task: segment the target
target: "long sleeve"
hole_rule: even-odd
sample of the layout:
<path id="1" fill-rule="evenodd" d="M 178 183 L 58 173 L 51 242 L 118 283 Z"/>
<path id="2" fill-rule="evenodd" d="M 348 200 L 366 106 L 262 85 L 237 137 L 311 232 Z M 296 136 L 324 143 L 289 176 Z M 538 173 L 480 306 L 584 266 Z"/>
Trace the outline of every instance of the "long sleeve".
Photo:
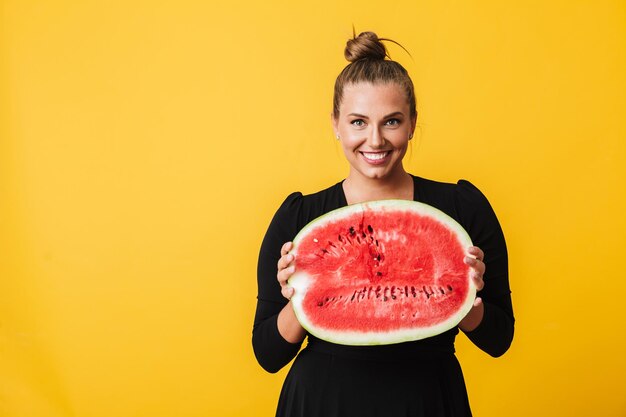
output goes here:
<path id="1" fill-rule="evenodd" d="M 485 254 L 486 271 L 484 277 L 484 287 L 477 295 L 482 298 L 484 305 L 484 317 L 477 328 L 465 333 L 472 342 L 482 350 L 495 357 L 501 356 L 507 351 L 512 341 L 514 332 L 514 319 L 508 275 L 508 257 L 506 245 L 502 229 L 492 208 L 483 194 L 469 182 L 461 180 L 456 187 L 455 204 L 459 219 L 470 235 L 475 246 L 480 247 Z"/>
<path id="2" fill-rule="evenodd" d="M 287 304 L 287 300 L 282 296 L 276 276 L 277 272 L 277 263 L 280 257 L 280 249 L 285 242 L 293 240 L 298 230 L 297 218 L 296 213 L 302 197 L 301 193 L 292 193 L 285 201 L 278 210 L 271 222 L 260 248 L 257 272 L 258 288 L 257 304 L 252 337 L 252 342 L 255 355 L 260 365 L 269 372 L 277 372 L 294 358 L 300 349 L 301 343 L 294 344 L 285 340 L 278 331 L 277 322 L 278 315 L 283 308 Z"/>
<path id="3" fill-rule="evenodd" d="M 485 315 L 477 328 L 466 334 L 475 345 L 492 356 L 500 356 L 509 348 L 513 337 L 514 321 L 508 278 L 508 257 L 503 233 L 495 214 L 485 196 L 473 185 L 463 180 L 456 184 L 441 183 L 415 177 L 415 199 L 439 208 L 457 220 L 469 233 L 474 244 L 485 252 L 486 272 L 484 278 L 485 286 L 479 294 L 485 306 Z M 257 305 L 252 338 L 255 355 L 261 366 L 269 372 L 276 372 L 289 363 L 298 353 L 302 343 L 292 344 L 285 340 L 278 331 L 277 317 L 288 301 L 282 297 L 276 275 L 281 245 L 292 240 L 301 228 L 313 219 L 333 209 L 346 205 L 340 182 L 334 186 L 313 195 L 304 196 L 300 193 L 291 194 L 282 204 L 271 221 L 260 249 L 257 275 L 258 283 Z M 414 346 L 452 344 L 458 329 L 453 329 L 441 335 L 401 345 L 409 349 Z M 359 352 L 369 350 L 383 353 L 388 347 L 371 346 L 358 348 Z M 342 349 L 353 350 L 354 347 L 336 347 Z M 322 342 L 313 338 L 318 344 Z"/>

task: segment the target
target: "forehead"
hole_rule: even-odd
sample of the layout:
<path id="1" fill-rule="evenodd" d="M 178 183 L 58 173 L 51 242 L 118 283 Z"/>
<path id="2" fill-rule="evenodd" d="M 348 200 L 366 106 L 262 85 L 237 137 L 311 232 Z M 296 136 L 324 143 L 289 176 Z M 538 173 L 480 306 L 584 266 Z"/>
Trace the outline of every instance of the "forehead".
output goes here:
<path id="1" fill-rule="evenodd" d="M 343 94 L 340 109 L 340 114 L 345 114 L 356 113 L 373 117 L 392 113 L 400 111 L 405 114 L 409 114 L 409 105 L 405 94 L 401 87 L 396 83 L 370 83 L 363 82 L 348 84 L 344 86 Z"/>

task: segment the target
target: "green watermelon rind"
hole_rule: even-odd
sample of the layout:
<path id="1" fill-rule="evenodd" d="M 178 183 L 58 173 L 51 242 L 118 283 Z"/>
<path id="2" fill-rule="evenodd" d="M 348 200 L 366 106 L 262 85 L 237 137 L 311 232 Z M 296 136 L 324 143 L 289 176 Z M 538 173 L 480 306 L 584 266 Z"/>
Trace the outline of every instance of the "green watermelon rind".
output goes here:
<path id="1" fill-rule="evenodd" d="M 383 345 L 420 340 L 440 334 L 455 327 L 467 314 L 472 308 L 476 295 L 476 288 L 471 275 L 471 269 L 468 269 L 468 281 L 469 287 L 467 296 L 456 312 L 452 314 L 445 320 L 433 326 L 426 328 L 397 329 L 384 332 L 363 332 L 339 330 L 334 330 L 319 328 L 310 321 L 302 306 L 304 295 L 312 280 L 310 276 L 304 272 L 297 270 L 297 258 L 299 242 L 307 235 L 316 228 L 323 227 L 329 220 L 336 221 L 367 210 L 414 211 L 421 215 L 431 217 L 442 223 L 456 234 L 462 247 L 467 248 L 473 245 L 471 238 L 463 227 L 450 216 L 438 209 L 424 203 L 407 200 L 379 200 L 345 206 L 327 213 L 315 219 L 306 225 L 296 236 L 293 241 L 293 248 L 291 252 L 295 257 L 296 270 L 288 280 L 288 285 L 294 289 L 294 294 L 291 299 L 292 306 L 297 319 L 306 331 L 320 339 L 338 344 L 359 346 L 360 345 Z"/>

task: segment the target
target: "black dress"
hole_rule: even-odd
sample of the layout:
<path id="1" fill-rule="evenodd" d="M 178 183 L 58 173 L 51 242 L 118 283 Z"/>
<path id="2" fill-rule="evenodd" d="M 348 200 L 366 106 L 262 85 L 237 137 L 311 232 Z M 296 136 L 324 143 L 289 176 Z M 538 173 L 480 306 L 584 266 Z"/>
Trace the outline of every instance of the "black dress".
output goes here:
<path id="1" fill-rule="evenodd" d="M 310 221 L 329 211 L 347 205 L 341 182 L 327 189 L 310 195 L 294 193 L 287 197 L 273 218 L 261 247 L 258 266 L 258 299 L 252 339 L 255 354 L 262 367 L 270 372 L 277 372 L 298 354 L 285 380 L 278 403 L 276 416 L 303 417 L 335 417 L 356 416 L 407 417 L 472 416 L 461 369 L 454 353 L 454 340 L 459 331 L 455 328 L 437 336 L 418 341 L 379 346 L 347 346 L 329 343 L 308 334 L 308 344 L 298 355 L 301 345 L 287 342 L 278 332 L 277 315 L 288 301 L 282 297 L 276 275 L 281 246 L 294 238 L 298 231 Z M 507 350 L 513 338 L 514 321 L 508 279 L 507 251 L 502 230 L 485 196 L 469 182 L 462 180 L 455 185 L 414 177 L 414 199 L 437 207 L 459 222 L 467 231 L 474 244 L 484 251 L 486 268 L 484 289 L 478 294 L 484 301 L 484 318 L 476 329 L 466 334 L 473 343 L 492 356 L 499 356 Z"/>

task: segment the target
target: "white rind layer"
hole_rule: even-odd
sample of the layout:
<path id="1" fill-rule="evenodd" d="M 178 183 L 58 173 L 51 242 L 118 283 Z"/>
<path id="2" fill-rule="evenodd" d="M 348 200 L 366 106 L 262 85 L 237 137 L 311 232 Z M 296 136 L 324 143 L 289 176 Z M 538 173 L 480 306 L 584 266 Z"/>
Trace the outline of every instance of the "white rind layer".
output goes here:
<path id="1" fill-rule="evenodd" d="M 392 330 L 384 332 L 369 332 L 339 331 L 317 328 L 309 319 L 302 307 L 305 293 L 312 280 L 309 275 L 296 270 L 288 281 L 288 285 L 295 289 L 294 295 L 291 300 L 295 314 L 301 325 L 311 334 L 321 339 L 334 343 L 348 345 L 372 345 L 391 344 L 419 340 L 440 334 L 456 326 L 465 317 L 472 307 L 476 294 L 476 288 L 468 270 L 469 291 L 466 298 L 458 310 L 446 320 L 436 325 L 426 328 Z M 318 227 L 323 227 L 326 219 L 339 220 L 367 210 L 376 210 L 383 209 L 397 211 L 411 211 L 423 216 L 428 216 L 435 219 L 444 224 L 450 229 L 454 231 L 462 247 L 467 248 L 473 245 L 471 239 L 463 227 L 445 213 L 427 204 L 406 200 L 380 200 L 346 206 L 332 211 L 321 216 L 306 225 L 293 240 L 294 248 L 291 252 L 297 257 L 298 246 L 302 238 Z"/>

